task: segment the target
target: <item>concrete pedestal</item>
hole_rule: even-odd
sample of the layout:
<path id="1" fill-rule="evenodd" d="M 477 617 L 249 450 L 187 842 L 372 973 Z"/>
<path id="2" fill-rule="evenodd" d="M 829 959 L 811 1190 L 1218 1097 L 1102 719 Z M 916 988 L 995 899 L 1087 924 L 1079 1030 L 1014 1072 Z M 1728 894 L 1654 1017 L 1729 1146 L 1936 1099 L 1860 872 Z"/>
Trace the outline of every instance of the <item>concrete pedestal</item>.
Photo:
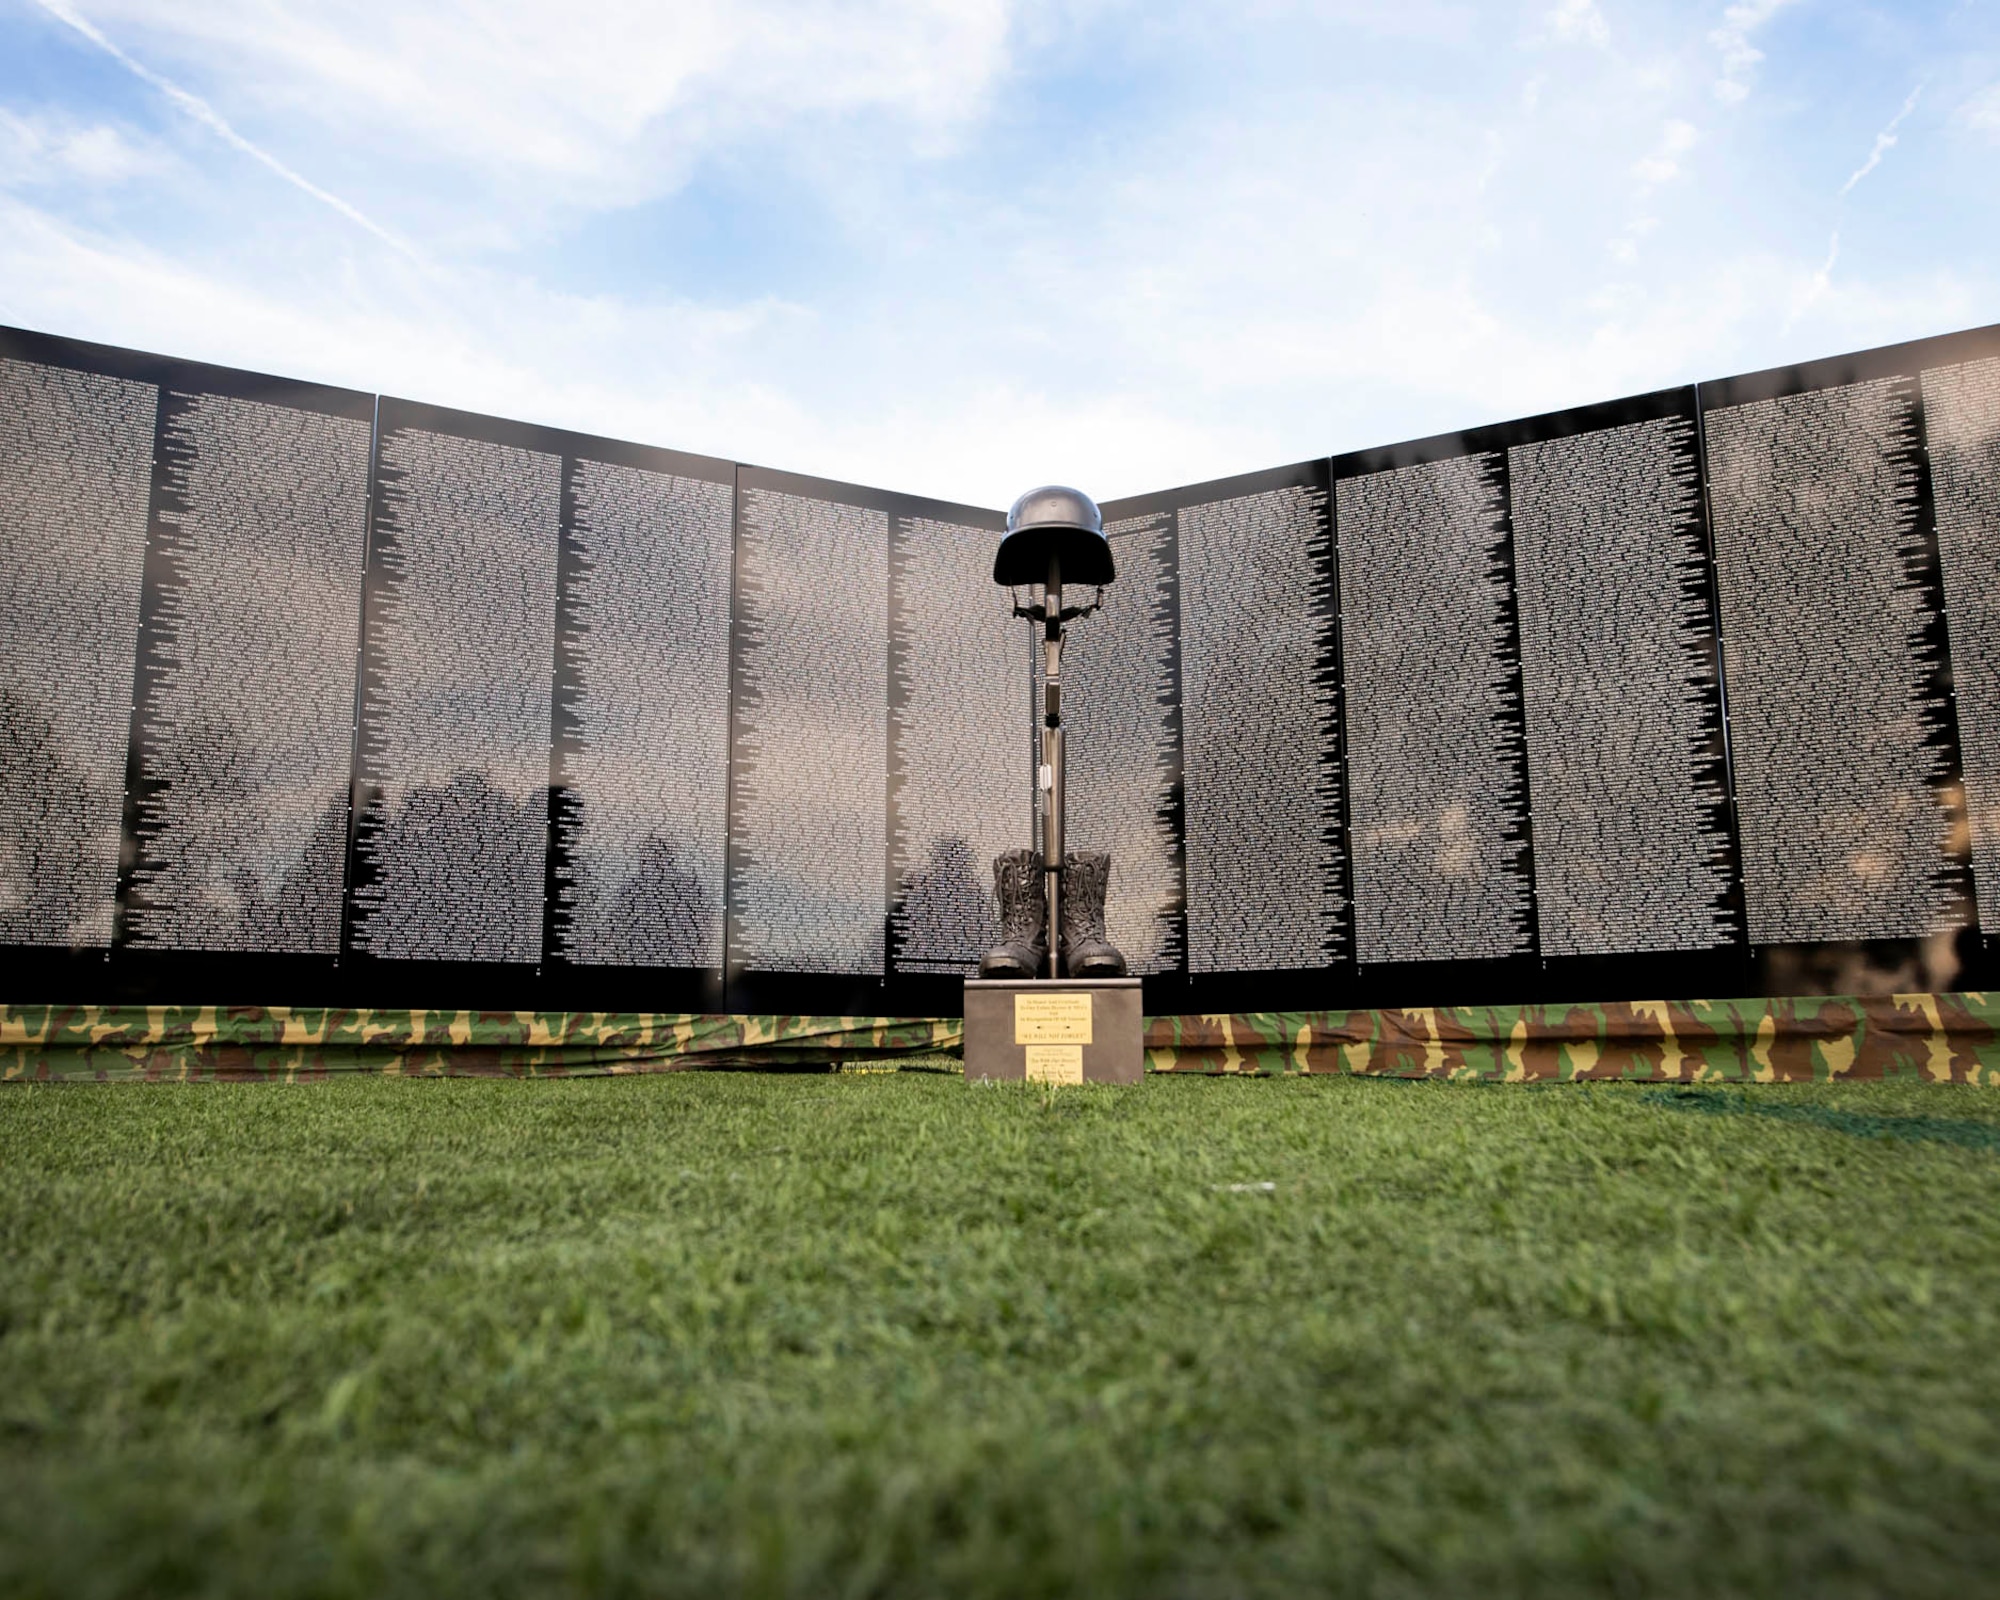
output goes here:
<path id="1" fill-rule="evenodd" d="M 966 1079 L 1082 1083 L 1136 1084 L 1143 1075 L 1141 979 L 1122 978 L 1093 980 L 966 980 L 964 987 Z"/>

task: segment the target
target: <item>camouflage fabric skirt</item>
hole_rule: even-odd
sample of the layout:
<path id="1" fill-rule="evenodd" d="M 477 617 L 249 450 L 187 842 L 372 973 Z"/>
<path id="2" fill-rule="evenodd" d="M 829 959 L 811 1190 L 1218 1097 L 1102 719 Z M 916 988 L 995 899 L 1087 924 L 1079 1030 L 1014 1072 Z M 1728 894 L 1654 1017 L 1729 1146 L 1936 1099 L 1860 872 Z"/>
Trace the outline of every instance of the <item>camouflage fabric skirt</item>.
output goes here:
<path id="1" fill-rule="evenodd" d="M 1145 1043 L 1149 1071 L 1253 1074 L 1337 1073 L 1504 1082 L 1594 1080 L 1774 1082 L 1857 1078 L 2000 1084 L 2000 1009 L 1983 994 L 1913 994 L 1887 997 L 1609 1003 L 1571 1006 L 1433 1008 L 1167 1016 L 1147 1019 Z M 963 1039 L 959 1019 L 603 1013 L 337 1010 L 276 1007 L 58 1007 L 0 1005 L 0 1077 L 7 1081 L 295 1080 L 345 1072 L 514 1077 L 597 1075 L 710 1068 L 786 1070 L 955 1070 Z"/>

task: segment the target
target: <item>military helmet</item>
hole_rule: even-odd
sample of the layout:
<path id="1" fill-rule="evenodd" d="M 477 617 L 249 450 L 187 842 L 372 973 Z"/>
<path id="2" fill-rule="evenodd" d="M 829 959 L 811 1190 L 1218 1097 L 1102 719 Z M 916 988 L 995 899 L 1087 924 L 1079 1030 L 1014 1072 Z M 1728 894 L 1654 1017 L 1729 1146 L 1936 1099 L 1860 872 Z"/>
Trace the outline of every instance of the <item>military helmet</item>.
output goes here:
<path id="1" fill-rule="evenodd" d="M 1100 585 L 1112 582 L 1115 576 L 1114 554 L 1102 528 L 1102 516 L 1096 503 L 1078 490 L 1060 486 L 1048 486 L 1029 491 L 1017 500 L 1007 517 L 1007 533 L 996 555 L 993 581 L 1004 586 L 1046 583 L 1051 555 L 1059 560 L 1061 581 L 1066 585 Z"/>

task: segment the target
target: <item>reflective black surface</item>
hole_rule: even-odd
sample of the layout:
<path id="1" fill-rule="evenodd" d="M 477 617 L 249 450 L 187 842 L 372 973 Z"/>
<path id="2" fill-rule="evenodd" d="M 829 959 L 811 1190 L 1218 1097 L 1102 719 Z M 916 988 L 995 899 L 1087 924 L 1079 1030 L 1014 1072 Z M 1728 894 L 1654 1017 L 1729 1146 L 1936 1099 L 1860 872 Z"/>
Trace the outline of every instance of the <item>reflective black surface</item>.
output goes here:
<path id="1" fill-rule="evenodd" d="M 565 448 L 550 771 L 549 847 L 543 940 L 545 969 L 560 975 L 565 992 L 604 1006 L 653 983 L 703 1009 L 719 1005 L 724 942 L 729 722 L 729 631 L 736 471 L 730 462 L 581 437 Z"/>
<path id="2" fill-rule="evenodd" d="M 1004 523 L 992 512 L 901 497 L 892 507 L 889 597 L 888 925 L 886 994 L 892 1011 L 955 1012 L 961 1002 L 960 984 L 1001 936 L 992 868 L 995 857 L 1033 843 L 1031 666 L 1034 626 L 1012 615 L 1006 591 L 993 585 L 989 568 Z"/>
<path id="3" fill-rule="evenodd" d="M 1332 462 L 1342 574 L 1343 668 L 1360 963 L 1354 995 L 1363 1003 L 1404 1004 L 1451 992 L 1479 1002 L 1738 992 L 1742 968 L 1712 610 L 1691 390 L 1680 389 L 1351 455 Z"/>
<path id="4" fill-rule="evenodd" d="M 0 941 L 13 948 L 23 975 L 70 964 L 60 951 L 109 953 L 116 931 L 123 809 L 162 382 L 172 364 L 125 352 L 12 332 L 0 335 Z"/>
<path id="5" fill-rule="evenodd" d="M 237 1000 L 326 993 L 337 980 L 373 396 L 271 377 L 5 331 L 0 352 L 14 380 L 29 365 L 72 381 L 63 406 L 42 386 L 44 428 L 66 409 L 65 433 L 93 488 L 63 494 L 79 515 L 69 526 L 50 518 L 52 460 L 10 447 L 0 470 L 15 487 L 40 481 L 42 516 L 25 518 L 10 504 L 5 533 L 8 729 L 3 781 L 11 802 L 29 788 L 77 787 L 73 774 L 98 772 L 65 818 L 54 804 L 45 811 L 40 852 L 68 854 L 77 865 L 55 881 L 59 891 L 99 860 L 103 801 L 117 819 L 111 911 L 69 920 L 77 943 L 107 944 L 96 965 L 24 951 L 8 958 L 24 992 L 138 998 L 179 991 Z M 147 449 L 129 461 L 143 489 L 110 515 L 123 469 L 103 453 L 105 409 L 120 395 L 145 395 Z M 38 652 L 60 642 L 76 679 L 44 726 L 54 758 L 41 774 L 17 718 L 35 719 Z M 16 424 L 35 399 L 7 381 L 0 411 Z M 47 904 L 35 914 L 45 931 L 61 927 Z"/>
<path id="6" fill-rule="evenodd" d="M 1992 642 L 2000 529 L 2000 331 L 1985 329 L 1704 384 L 1700 393 L 1716 551 L 1754 988 L 1775 993 L 1985 987 L 1992 975 L 1991 937 L 1979 934 L 1974 871 L 1992 850 L 2000 678 Z M 1999 875 L 1989 866 L 1977 888 L 1986 897 Z"/>
<path id="7" fill-rule="evenodd" d="M 221 372 L 185 369 L 162 387 L 157 465 L 141 615 L 126 801 L 128 847 L 121 882 L 121 944 L 132 950 L 336 957 L 339 953 L 362 580 L 368 513 L 373 397 Z"/>
<path id="8" fill-rule="evenodd" d="M 990 579 L 1001 514 L 19 331 L 0 330 L 0 942 L 13 998 L 914 1014 L 948 1011 L 992 937 L 991 857 L 1032 843 L 1033 640 Z M 1120 574 L 1067 656 L 1071 846 L 1114 855 L 1108 924 L 1157 1013 L 1987 987 L 2000 911 L 2000 329 L 1984 329 L 1141 496 L 1102 508 Z"/>
<path id="9" fill-rule="evenodd" d="M 1105 531 L 1115 552 L 1118 577 L 1095 614 L 1070 624 L 1063 666 L 1063 716 L 1066 727 L 1066 849 L 1078 852 L 1107 852 L 1112 858 L 1106 913 L 1107 940 L 1125 956 L 1128 974 L 1145 979 L 1148 1006 L 1174 991 L 1186 967 L 1185 874 L 1183 855 L 1181 687 L 1176 498 L 1172 493 L 1111 502 L 1102 507 Z"/>
<path id="10" fill-rule="evenodd" d="M 1076 838 L 1124 823 L 1113 853 L 1111 937 L 1134 939 L 1153 1010 L 1200 1009 L 1222 994 L 1322 992 L 1322 973 L 1341 971 L 1352 943 L 1350 893 L 1344 844 L 1335 578 L 1325 461 L 1312 461 L 1119 502 L 1107 509 L 1124 541 L 1165 554 L 1172 570 L 1154 577 L 1154 593 L 1108 620 L 1150 646 L 1089 638 L 1096 618 L 1079 625 L 1074 701 L 1106 709 L 1072 746 L 1072 808 Z M 1124 795 L 1121 788 L 1151 778 L 1144 795 Z M 1119 665 L 1121 653 L 1142 662 L 1136 671 Z M 1126 751 L 1136 738 L 1148 742 L 1143 755 Z"/>
<path id="11" fill-rule="evenodd" d="M 716 1008 L 721 998 L 728 719 L 727 619 L 735 469 L 727 463 L 384 398 L 377 426 L 377 498 L 370 544 L 367 635 L 363 646 L 346 959 L 369 988 L 421 994 L 438 962 L 450 963 L 456 984 L 545 1006 L 632 1007 L 637 992 L 655 1009 Z"/>
<path id="12" fill-rule="evenodd" d="M 989 576 L 1003 521 L 1000 514 L 757 468 L 739 471 L 730 776 L 729 1005 L 737 1011 L 922 1012 L 956 1006 L 959 982 L 998 933 L 989 880 L 992 855 L 1025 842 L 1030 777 L 1020 757 L 1028 716 L 1026 640 Z"/>

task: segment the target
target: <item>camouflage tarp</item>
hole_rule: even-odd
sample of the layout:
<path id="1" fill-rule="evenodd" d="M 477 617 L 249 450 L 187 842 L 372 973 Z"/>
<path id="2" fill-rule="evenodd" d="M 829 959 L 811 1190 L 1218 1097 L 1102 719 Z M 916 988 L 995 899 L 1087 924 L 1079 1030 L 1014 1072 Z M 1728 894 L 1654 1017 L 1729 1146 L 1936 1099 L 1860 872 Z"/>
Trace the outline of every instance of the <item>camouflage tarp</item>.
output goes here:
<path id="1" fill-rule="evenodd" d="M 947 1067 L 959 1050 L 963 1026 L 957 1019 L 886 1019 L 816 1016 L 725 1016 L 684 1014 L 359 1010 L 271 1007 L 0 1007 L 0 1078 L 7 1080 L 293 1080 L 343 1072 L 467 1076 L 584 1076 L 714 1067 L 818 1068 L 931 1062 Z"/>
<path id="2" fill-rule="evenodd" d="M 1325 1072 L 1503 1082 L 1594 1080 L 1781 1082 L 1896 1078 L 2000 1085 L 2000 1009 L 1983 994 L 1915 994 L 1865 999 L 1820 997 L 1715 1001 L 1614 1002 L 1567 1006 L 1475 1007 L 1189 1016 L 1149 1020 L 1146 1041 L 1151 1070 L 1266 1074 Z"/>
<path id="3" fill-rule="evenodd" d="M 2000 1009 L 1982 993 L 1893 997 L 1603 1003 L 1571 1006 L 1426 1008 L 1155 1017 L 1146 1022 L 1147 1067 L 1158 1072 L 1281 1074 L 1326 1072 L 1504 1082 L 1587 1080 L 1690 1082 L 1896 1078 L 2000 1085 Z M 960 1020 L 615 1013 L 330 1010 L 297 1008 L 0 1006 L 0 1076 L 9 1081 L 300 1079 L 353 1071 L 411 1075 L 578 1076 L 720 1067 L 789 1068 L 948 1066 L 963 1048 Z"/>

